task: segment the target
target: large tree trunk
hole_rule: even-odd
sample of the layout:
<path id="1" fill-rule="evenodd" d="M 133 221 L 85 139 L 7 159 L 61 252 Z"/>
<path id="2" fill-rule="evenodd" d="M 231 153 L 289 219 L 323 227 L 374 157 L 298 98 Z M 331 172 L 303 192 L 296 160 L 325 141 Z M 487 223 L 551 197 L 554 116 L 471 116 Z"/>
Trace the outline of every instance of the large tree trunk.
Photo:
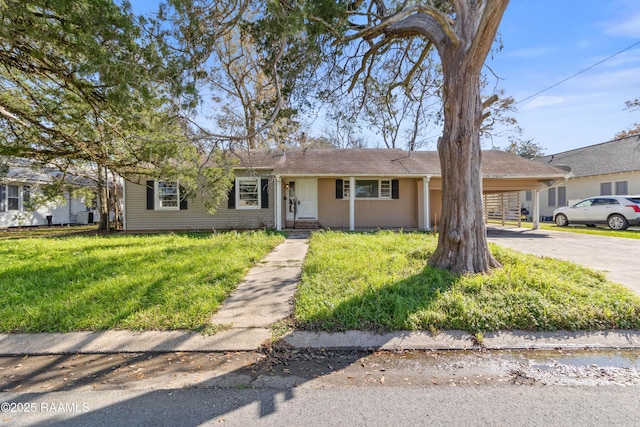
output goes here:
<path id="1" fill-rule="evenodd" d="M 500 265 L 490 254 L 487 242 L 482 207 L 482 193 L 480 129 L 482 117 L 482 106 L 479 83 L 479 67 L 465 67 L 466 61 L 460 58 L 449 57 L 442 58 L 444 69 L 444 128 L 443 135 L 438 143 L 438 149 L 442 173 L 442 215 L 439 230 L 438 246 L 428 263 L 437 267 L 450 270 L 454 273 L 484 273 Z M 469 75 L 477 70 L 478 76 Z"/>

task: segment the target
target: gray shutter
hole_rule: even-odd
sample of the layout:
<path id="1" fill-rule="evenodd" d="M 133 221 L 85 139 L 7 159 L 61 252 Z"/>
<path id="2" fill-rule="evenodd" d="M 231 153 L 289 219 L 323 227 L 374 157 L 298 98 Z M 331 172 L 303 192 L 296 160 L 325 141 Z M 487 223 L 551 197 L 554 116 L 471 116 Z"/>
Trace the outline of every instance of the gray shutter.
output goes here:
<path id="1" fill-rule="evenodd" d="M 269 206 L 269 198 L 268 189 L 269 179 L 261 179 L 261 208 L 265 209 L 270 207 Z"/>
<path id="2" fill-rule="evenodd" d="M 336 199 L 343 199 L 343 180 L 341 179 L 337 179 L 336 182 Z"/>
<path id="3" fill-rule="evenodd" d="M 0 184 L 0 212 L 5 212 L 6 210 L 6 185 L 4 184 Z"/>
<path id="4" fill-rule="evenodd" d="M 154 180 L 150 180 L 146 182 L 146 189 L 147 207 L 146 205 L 147 210 L 154 210 L 155 206 L 154 193 Z"/>
<path id="5" fill-rule="evenodd" d="M 392 199 L 399 199 L 399 180 L 396 179 L 391 181 L 391 187 Z"/>

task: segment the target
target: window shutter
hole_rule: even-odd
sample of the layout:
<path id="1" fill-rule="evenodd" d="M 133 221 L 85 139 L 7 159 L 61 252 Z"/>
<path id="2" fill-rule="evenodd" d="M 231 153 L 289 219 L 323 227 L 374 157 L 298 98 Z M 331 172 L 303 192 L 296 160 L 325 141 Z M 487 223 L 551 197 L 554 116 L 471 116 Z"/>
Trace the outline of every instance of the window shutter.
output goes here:
<path id="1" fill-rule="evenodd" d="M 234 181 L 230 190 L 229 189 L 228 198 L 228 209 L 235 209 L 235 201 L 236 185 L 235 181 Z"/>
<path id="2" fill-rule="evenodd" d="M 399 180 L 396 179 L 391 181 L 391 187 L 392 199 L 399 199 Z"/>
<path id="3" fill-rule="evenodd" d="M 261 208 L 265 209 L 270 207 L 269 206 L 269 199 L 268 188 L 269 180 L 267 179 L 261 179 Z"/>
<path id="4" fill-rule="evenodd" d="M 6 200 L 6 185 L 4 184 L 0 184 L 0 212 L 5 212 L 6 210 L 6 204 L 5 206 Z"/>
<path id="5" fill-rule="evenodd" d="M 147 210 L 154 210 L 155 206 L 154 193 L 154 180 L 150 180 L 146 182 L 146 187 L 147 207 L 146 205 Z"/>
<path id="6" fill-rule="evenodd" d="M 343 199 L 343 180 L 339 179 L 337 179 L 336 182 L 336 199 Z"/>
<path id="7" fill-rule="evenodd" d="M 183 187 L 179 187 L 179 196 L 181 197 L 179 205 L 179 209 L 182 210 L 187 210 L 188 208 L 188 202 L 185 196 L 184 195 L 185 191 Z"/>

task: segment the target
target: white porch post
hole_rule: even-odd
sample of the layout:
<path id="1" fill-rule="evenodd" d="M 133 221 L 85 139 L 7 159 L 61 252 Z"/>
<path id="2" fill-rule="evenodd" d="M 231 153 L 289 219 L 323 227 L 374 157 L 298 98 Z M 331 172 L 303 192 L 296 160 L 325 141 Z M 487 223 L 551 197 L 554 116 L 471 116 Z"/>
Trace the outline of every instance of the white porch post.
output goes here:
<path id="1" fill-rule="evenodd" d="M 353 176 L 349 178 L 349 230 L 354 232 L 355 228 L 355 194 L 356 190 L 355 185 L 355 179 Z"/>
<path id="2" fill-rule="evenodd" d="M 429 211 L 430 207 L 429 190 L 429 186 L 430 176 L 426 176 L 422 178 L 423 184 L 423 228 L 426 232 L 430 230 L 430 213 Z"/>
<path id="3" fill-rule="evenodd" d="M 539 229 L 540 209 L 540 200 L 539 193 L 540 193 L 538 189 L 534 189 L 532 197 L 533 201 L 533 224 L 532 229 L 535 230 Z"/>
<path id="4" fill-rule="evenodd" d="M 282 182 L 280 175 L 275 175 L 274 185 L 275 189 L 274 196 L 274 205 L 275 225 L 277 232 L 282 230 Z"/>

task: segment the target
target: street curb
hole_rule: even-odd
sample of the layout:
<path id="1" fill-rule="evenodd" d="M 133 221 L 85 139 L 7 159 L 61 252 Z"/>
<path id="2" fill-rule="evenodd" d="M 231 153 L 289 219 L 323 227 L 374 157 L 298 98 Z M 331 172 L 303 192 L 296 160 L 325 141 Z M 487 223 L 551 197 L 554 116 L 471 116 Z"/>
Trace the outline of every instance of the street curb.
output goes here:
<path id="1" fill-rule="evenodd" d="M 284 336 L 283 341 L 290 346 L 298 348 L 346 350 L 361 349 L 400 350 L 475 350 L 479 349 L 496 350 L 519 350 L 526 349 L 541 350 L 564 349 L 640 349 L 640 331 L 632 330 L 609 330 L 607 331 L 560 331 L 548 332 L 506 331 L 487 333 L 480 337 L 461 331 L 442 331 L 435 335 L 424 332 L 403 331 L 384 334 L 377 334 L 369 332 L 349 331 L 342 333 L 311 332 L 297 331 Z"/>
<path id="2" fill-rule="evenodd" d="M 253 351 L 259 348 L 263 343 L 271 338 L 271 330 L 264 328 L 235 328 L 212 335 L 205 335 L 194 332 L 182 331 L 149 331 L 139 332 L 124 330 L 93 332 L 48 333 L 26 334 L 0 334 L 0 355 L 38 355 L 67 354 L 146 353 L 193 352 Z"/>
<path id="3" fill-rule="evenodd" d="M 338 333 L 295 331 L 282 336 L 281 342 L 294 348 L 306 349 L 361 350 L 387 350 L 391 351 L 420 350 L 542 350 L 563 349 L 567 350 L 590 349 L 640 349 L 640 330 L 609 330 L 582 332 L 562 331 L 548 332 L 504 331 L 484 334 L 477 343 L 475 335 L 462 331 L 442 331 L 435 335 L 425 332 L 403 331 L 385 334 L 357 331 Z M 153 331 L 137 332 L 125 330 L 92 332 L 17 334 L 0 334 L 0 356 L 31 355 L 131 353 L 206 352 L 255 351 L 272 339 L 271 330 L 264 328 L 236 328 L 210 336 L 186 331 Z"/>

